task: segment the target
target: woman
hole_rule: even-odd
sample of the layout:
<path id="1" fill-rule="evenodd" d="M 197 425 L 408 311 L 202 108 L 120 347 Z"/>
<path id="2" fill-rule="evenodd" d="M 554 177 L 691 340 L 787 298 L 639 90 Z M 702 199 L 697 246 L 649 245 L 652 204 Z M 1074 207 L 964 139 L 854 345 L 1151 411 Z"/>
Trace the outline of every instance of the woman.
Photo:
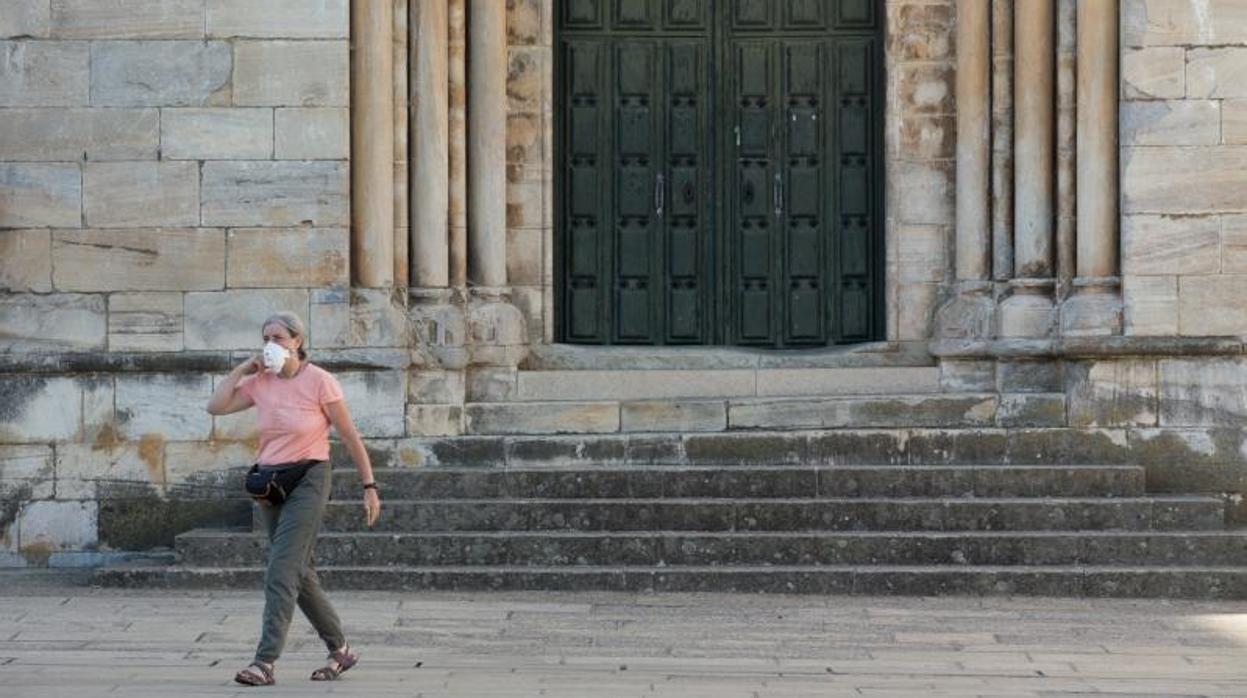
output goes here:
<path id="1" fill-rule="evenodd" d="M 329 497 L 331 477 L 328 433 L 331 425 L 346 445 L 362 481 L 366 523 L 371 527 L 379 515 L 380 502 L 368 455 L 346 407 L 340 384 L 331 374 L 307 361 L 304 325 L 296 314 L 283 312 L 271 316 L 263 323 L 264 359 L 255 355 L 232 370 L 216 389 L 206 409 L 213 415 L 225 415 L 257 406 L 260 436 L 257 462 L 261 467 L 306 468 L 306 473 L 281 504 L 260 503 L 260 510 L 269 538 L 262 634 L 254 661 L 235 675 L 236 682 L 248 685 L 274 685 L 273 665 L 280 656 L 296 602 L 331 652 L 327 664 L 312 674 L 312 680 L 333 680 L 356 664 L 359 658 L 346 643 L 337 614 L 321 588 L 312 563 L 314 545 Z"/>

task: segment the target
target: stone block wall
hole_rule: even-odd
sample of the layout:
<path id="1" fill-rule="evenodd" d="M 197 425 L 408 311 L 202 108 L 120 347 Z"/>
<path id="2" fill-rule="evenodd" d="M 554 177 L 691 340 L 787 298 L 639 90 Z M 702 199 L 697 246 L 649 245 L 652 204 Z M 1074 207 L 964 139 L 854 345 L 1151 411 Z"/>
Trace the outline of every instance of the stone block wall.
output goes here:
<path id="1" fill-rule="evenodd" d="M 166 500 L 209 474 L 248 462 L 254 445 L 253 416 L 214 419 L 203 410 L 215 380 L 259 342 L 259 320 L 276 309 L 296 310 L 309 322 L 312 349 L 350 353 L 349 346 L 406 346 L 405 320 L 394 316 L 388 295 L 349 289 L 349 0 L 2 0 L 0 9 L 0 358 L 20 367 L 0 374 L 0 563 L 91 561 L 107 548 L 135 542 L 137 522 L 119 502 L 142 498 L 127 510 L 178 516 Z M 343 383 L 365 434 L 384 438 L 403 434 L 403 414 L 405 353 L 389 371 L 343 373 Z M 47 372 L 28 371 L 36 354 L 51 358 Z M 365 359 L 349 359 L 348 365 L 377 365 L 376 351 Z M 222 513 L 208 506 L 199 515 L 216 522 Z M 219 497 L 210 486 L 195 496 Z"/>
<path id="2" fill-rule="evenodd" d="M 885 153 L 886 173 L 886 303 L 888 310 L 887 336 L 894 341 L 920 341 L 931 337 L 931 323 L 942 284 L 952 279 L 955 184 L 956 106 L 954 88 L 956 3 L 952 0 L 888 0 L 885 43 L 887 68 Z"/>
<path id="3" fill-rule="evenodd" d="M 1247 332 L 1247 163 L 1247 3 L 1231 0 L 1122 0 L 1121 40 L 1122 265 L 1127 334 L 1139 335 L 1236 335 Z"/>

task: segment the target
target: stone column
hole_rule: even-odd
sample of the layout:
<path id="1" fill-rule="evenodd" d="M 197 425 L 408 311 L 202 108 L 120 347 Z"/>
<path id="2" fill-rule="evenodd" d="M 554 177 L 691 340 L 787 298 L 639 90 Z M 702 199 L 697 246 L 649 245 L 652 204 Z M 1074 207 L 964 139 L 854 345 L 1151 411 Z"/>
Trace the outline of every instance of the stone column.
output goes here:
<path id="1" fill-rule="evenodd" d="M 465 0 L 449 0 L 448 14 L 449 36 L 448 46 L 449 142 L 449 275 L 451 287 L 462 288 L 467 284 L 467 178 L 466 111 L 466 17 Z"/>
<path id="2" fill-rule="evenodd" d="M 499 0 L 470 0 L 468 7 L 469 46 L 468 75 L 468 148 L 469 278 L 475 285 L 493 288 L 506 286 L 506 196 L 507 46 L 506 3 Z"/>
<path id="3" fill-rule="evenodd" d="M 393 166 L 394 144 L 393 63 L 393 7 L 391 3 L 356 0 L 351 3 L 352 46 L 351 50 L 352 194 L 352 237 L 351 253 L 355 284 L 363 287 L 379 288 L 392 286 L 394 281 L 394 177 Z"/>
<path id="4" fill-rule="evenodd" d="M 1074 274 L 1075 254 L 1075 154 L 1076 140 L 1075 121 L 1076 99 L 1076 0 L 1058 0 L 1057 16 L 1056 101 L 1056 215 L 1055 223 L 1057 296 L 1065 295 Z"/>
<path id="5" fill-rule="evenodd" d="M 993 278 L 1002 281 L 1012 278 L 1013 272 L 1013 27 L 1013 0 L 992 0 L 992 101 L 992 232 Z"/>
<path id="6" fill-rule="evenodd" d="M 1074 282 L 1075 295 L 1063 310 L 1062 326 L 1067 334 L 1119 334 L 1121 326 L 1118 268 L 1118 143 L 1117 139 L 1118 67 L 1118 0 L 1085 1 L 1078 2 L 1077 75 L 1077 276 Z"/>
<path id="7" fill-rule="evenodd" d="M 1014 94 L 1014 197 L 1014 280 L 1010 282 L 1008 297 L 1001 304 L 999 335 L 1003 337 L 1042 337 L 1050 334 L 1054 325 L 1053 303 L 1055 186 L 1054 157 L 1055 106 L 1054 101 L 1055 62 L 1055 0 L 1017 0 L 1014 4 Z"/>
<path id="8" fill-rule="evenodd" d="M 448 111 L 448 29 L 446 0 L 412 0 L 412 24 L 415 34 L 411 90 L 414 111 L 411 121 L 412 160 L 411 195 L 413 218 L 411 232 L 414 285 L 423 288 L 444 288 L 449 282 L 448 228 L 449 193 Z"/>
<path id="9" fill-rule="evenodd" d="M 956 36 L 957 65 L 956 84 L 957 117 L 956 178 L 956 268 L 958 280 L 987 280 L 990 275 L 990 229 L 989 208 L 990 186 L 990 37 L 989 0 L 958 0 Z"/>
<path id="10" fill-rule="evenodd" d="M 938 311 L 936 323 L 940 337 L 952 339 L 984 338 L 990 334 L 993 308 L 991 273 L 992 259 L 990 203 L 991 171 L 991 115 L 990 111 L 991 61 L 991 0 L 958 0 L 956 7 L 956 101 L 957 107 L 955 264 L 957 288 L 955 296 Z"/>

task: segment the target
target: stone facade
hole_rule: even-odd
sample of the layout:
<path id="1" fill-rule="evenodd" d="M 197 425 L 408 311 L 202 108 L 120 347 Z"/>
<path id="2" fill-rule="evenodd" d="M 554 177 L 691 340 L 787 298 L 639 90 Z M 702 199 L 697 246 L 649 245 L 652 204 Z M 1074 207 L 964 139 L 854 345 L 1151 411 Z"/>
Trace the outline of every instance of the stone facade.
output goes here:
<path id="1" fill-rule="evenodd" d="M 1029 183 L 1013 155 L 1013 49 L 999 41 L 981 46 L 985 81 L 958 80 L 967 3 L 953 0 L 885 0 L 886 342 L 804 356 L 707 349 L 580 350 L 555 345 L 554 0 L 505 0 L 505 15 L 485 17 L 502 0 L 387 0 L 389 25 L 377 28 L 374 7 L 347 0 L 137 0 L 121 5 L 83 0 L 0 0 L 0 496 L 0 545 L 12 564 L 90 564 L 119 551 L 166 544 L 173 534 L 142 535 L 152 511 L 178 512 L 177 527 L 234 521 L 240 515 L 224 473 L 246 462 L 256 438 L 250 415 L 211 418 L 202 409 L 215 381 L 258 344 L 258 322 L 272 310 L 291 309 L 307 318 L 314 359 L 338 372 L 377 466 L 409 466 L 484 461 L 566 463 L 592 458 L 686 462 L 715 457 L 717 432 L 827 429 L 789 437 L 739 435 L 733 447 L 811 454 L 827 440 L 884 461 L 964 458 L 970 461 L 1098 460 L 1144 464 L 1154 491 L 1239 493 L 1247 486 L 1245 364 L 1247 265 L 1247 94 L 1234 78 L 1247 62 L 1247 16 L 1234 0 L 1120 0 L 1119 109 L 1120 212 L 1107 227 L 1083 223 L 1076 210 L 1077 52 L 1075 2 L 1053 0 L 1052 232 L 1047 287 L 1013 279 L 1013 182 Z M 475 80 L 464 54 L 505 21 L 505 55 Z M 964 95 L 979 95 L 990 143 L 975 153 L 957 136 L 971 107 Z M 1092 232 L 1115 243 L 1120 263 L 1087 272 L 1094 251 L 1072 246 Z M 389 65 L 352 63 L 350 44 L 374 39 L 391 46 Z M 1000 193 L 984 203 L 978 228 L 965 226 L 966 181 Z M 505 144 L 469 126 L 473 111 L 505 114 Z M 360 71 L 384 70 L 392 90 L 361 90 Z M 618 368 L 651 368 L 620 390 Z M 994 2 L 984 21 L 1001 24 L 1011 3 Z M 1112 276 L 1089 304 L 1065 303 Z M 975 157 L 988 169 L 963 179 L 958 168 Z M 391 154 L 367 139 L 379 128 L 393 141 Z M 992 247 L 976 269 L 970 239 Z M 689 432 L 670 444 L 647 435 Z M 171 503 L 189 499 L 217 501 L 181 509 Z"/>

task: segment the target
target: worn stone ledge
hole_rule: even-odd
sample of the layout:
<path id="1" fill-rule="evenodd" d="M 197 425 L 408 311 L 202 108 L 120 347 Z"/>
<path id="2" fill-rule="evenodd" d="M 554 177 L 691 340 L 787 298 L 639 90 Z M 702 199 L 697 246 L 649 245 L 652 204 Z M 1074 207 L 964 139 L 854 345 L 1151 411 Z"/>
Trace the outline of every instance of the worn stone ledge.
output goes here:
<path id="1" fill-rule="evenodd" d="M 1237 356 L 1247 352 L 1243 339 L 1238 337 L 1191 337 L 1136 336 L 1132 337 L 1077 337 L 1054 339 L 958 340 L 935 340 L 928 345 L 931 354 L 941 359 L 1054 358 L 1108 358 L 1130 356 Z"/>
<path id="2" fill-rule="evenodd" d="M 227 372 L 243 360 L 247 353 L 232 351 L 187 351 L 183 352 L 80 352 L 51 354 L 21 353 L 0 353 L 0 374 L 14 373 L 31 374 L 126 373 L 152 373 Z M 411 353 L 400 349 L 313 349 L 312 362 L 329 370 L 403 370 L 413 365 Z"/>

